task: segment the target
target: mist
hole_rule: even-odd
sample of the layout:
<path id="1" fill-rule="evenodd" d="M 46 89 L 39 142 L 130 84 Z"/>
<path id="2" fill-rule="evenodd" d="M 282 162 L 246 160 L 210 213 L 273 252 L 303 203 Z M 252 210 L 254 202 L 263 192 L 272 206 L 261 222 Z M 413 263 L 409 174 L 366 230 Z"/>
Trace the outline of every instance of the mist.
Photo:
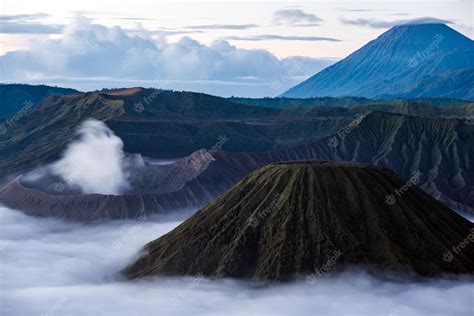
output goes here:
<path id="1" fill-rule="evenodd" d="M 31 171 L 24 175 L 23 180 L 48 191 L 53 190 L 53 194 L 61 193 L 92 194 L 117 195 L 126 193 L 131 187 L 130 183 L 133 173 L 144 167 L 145 161 L 140 154 L 126 154 L 123 149 L 124 145 L 122 140 L 109 129 L 105 123 L 94 119 L 87 119 L 78 126 L 76 138 L 69 144 L 59 160 Z"/>
<path id="2" fill-rule="evenodd" d="M 1 267 L 0 271 L 2 310 L 5 316 L 38 315 L 69 315 L 291 315 L 383 315 L 392 316 L 433 315 L 472 315 L 472 295 L 474 288 L 472 280 L 430 280 L 420 283 L 397 282 L 377 279 L 360 271 L 347 272 L 336 276 L 326 275 L 313 284 L 302 281 L 263 287 L 248 282 L 232 280 L 211 280 L 198 276 L 175 278 L 161 277 L 139 281 L 125 281 L 116 274 L 135 258 L 144 244 L 166 233 L 181 223 L 193 210 L 188 212 L 133 220 L 91 225 L 73 224 L 56 220 L 29 217 L 20 212 L 0 206 Z"/>
<path id="3" fill-rule="evenodd" d="M 84 193 L 119 194 L 128 187 L 127 176 L 123 166 L 124 162 L 123 142 L 102 122 L 90 119 L 83 122 L 78 129 L 78 139 L 70 144 L 66 150 L 62 158 L 51 166 L 53 173 L 62 177 L 67 184 L 79 186 Z"/>

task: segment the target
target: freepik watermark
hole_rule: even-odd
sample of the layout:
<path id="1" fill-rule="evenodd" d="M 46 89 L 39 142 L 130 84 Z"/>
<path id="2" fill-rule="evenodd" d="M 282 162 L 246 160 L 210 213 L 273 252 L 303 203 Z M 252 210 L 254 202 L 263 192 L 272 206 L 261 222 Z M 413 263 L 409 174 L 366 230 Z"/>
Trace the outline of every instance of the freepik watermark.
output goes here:
<path id="1" fill-rule="evenodd" d="M 449 250 L 443 254 L 443 259 L 444 261 L 449 263 L 450 262 L 454 259 L 454 255 L 456 255 L 460 254 L 463 250 L 465 248 L 471 243 L 474 242 L 474 228 L 471 228 L 470 231 L 469 235 L 456 246 L 452 246 L 452 250 L 453 251 Z"/>
<path id="2" fill-rule="evenodd" d="M 472 125 L 474 125 L 474 116 L 470 116 L 466 118 L 465 118 L 464 122 L 467 124 Z"/>
<path id="3" fill-rule="evenodd" d="M 322 211 L 323 209 L 322 202 L 323 201 L 318 199 L 316 202 L 316 210 L 318 211 Z"/>
<path id="4" fill-rule="evenodd" d="M 211 150 L 207 151 L 206 153 L 198 155 L 195 155 L 191 157 L 191 163 L 192 167 L 196 172 L 203 169 L 208 163 L 214 160 L 213 156 L 215 152 L 220 151 L 224 145 L 229 139 L 224 135 L 222 135 L 218 137 L 218 141 L 212 146 Z"/>
<path id="5" fill-rule="evenodd" d="M 248 220 L 249 224 L 253 227 L 257 227 L 260 223 L 260 221 L 264 220 L 266 218 L 281 204 L 286 197 L 284 194 L 277 193 L 272 200 L 269 206 L 259 212 L 258 212 L 257 216 L 252 215 Z"/>
<path id="6" fill-rule="evenodd" d="M 362 121 L 365 117 L 366 115 L 359 113 L 358 113 L 353 121 L 346 127 L 338 132 L 336 136 L 329 137 L 328 146 L 333 147 L 337 147 L 340 143 L 342 141 L 347 137 L 347 135 L 351 133 Z M 339 140 L 338 137 L 336 137 L 339 136 Z"/>
<path id="7" fill-rule="evenodd" d="M 101 46 L 101 42 L 103 42 L 107 37 L 107 32 L 105 28 L 103 29 L 97 29 L 90 33 L 86 34 L 85 33 L 86 37 L 79 43 L 80 45 L 77 51 L 79 55 L 85 55 L 89 50 L 93 50 Z"/>
<path id="8" fill-rule="evenodd" d="M 3 251 L 7 249 L 8 247 L 12 242 L 11 240 L 7 239 L 0 239 L 0 251 Z"/>
<path id="9" fill-rule="evenodd" d="M 143 112 L 146 106 L 147 105 L 148 105 L 160 94 L 160 90 L 154 89 L 152 89 L 152 92 L 146 96 L 142 98 L 142 99 L 140 102 L 134 103 L 133 110 L 138 113 L 139 113 Z"/>
<path id="10" fill-rule="evenodd" d="M 24 101 L 23 106 L 19 111 L 15 113 L 15 115 L 7 119 L 6 119 L 4 123 L 0 125 L 0 135 L 5 135 L 10 127 L 12 127 L 21 119 L 26 116 L 33 106 L 33 102 L 29 101 Z"/>
<path id="11" fill-rule="evenodd" d="M 218 141 L 212 146 L 210 151 L 209 152 L 212 156 L 216 151 L 220 151 L 225 143 L 230 139 L 225 136 L 226 135 L 222 135 L 218 137 Z"/>
<path id="12" fill-rule="evenodd" d="M 60 298 L 46 313 L 42 313 L 41 316 L 52 316 L 56 315 L 64 308 L 64 304 L 66 301 L 66 299 L 64 298 Z"/>
<path id="13" fill-rule="evenodd" d="M 405 193 L 414 185 L 418 184 L 421 178 L 422 173 L 418 169 L 407 182 L 401 187 L 395 190 L 394 194 L 387 195 L 385 201 L 385 203 L 389 205 L 393 205 L 395 204 L 397 199 L 395 196 L 400 197 Z"/>
<path id="14" fill-rule="evenodd" d="M 295 79 L 293 79 L 299 72 L 303 67 L 302 63 L 297 60 L 292 62 L 287 72 L 277 80 L 275 80 L 271 81 L 270 85 L 272 89 L 276 91 L 280 91 L 283 87 L 285 82 L 291 82 Z"/>
<path id="15" fill-rule="evenodd" d="M 188 296 L 189 292 L 194 289 L 198 287 L 201 282 L 205 279 L 202 273 L 198 272 L 193 278 L 192 280 L 183 290 L 179 291 L 177 297 L 171 300 L 171 305 L 173 306 L 177 306 L 181 300 Z"/>
<path id="16" fill-rule="evenodd" d="M 144 213 L 142 213 L 138 216 L 137 221 L 134 225 L 124 232 L 121 235 L 118 239 L 113 242 L 113 248 L 116 249 L 121 249 L 123 246 L 123 244 L 132 239 L 136 236 L 139 231 L 143 229 L 144 224 L 148 219 L 147 215 Z"/>
<path id="17" fill-rule="evenodd" d="M 446 38 L 443 34 L 436 34 L 433 40 L 428 47 L 423 50 L 416 53 L 413 57 L 409 59 L 408 63 L 409 67 L 414 68 L 418 66 L 422 61 L 426 59 L 432 54 L 434 50 L 439 50 L 439 46 L 441 42 Z"/>
<path id="18" fill-rule="evenodd" d="M 63 192 L 66 187 L 66 185 L 73 183 L 74 178 L 78 177 L 85 169 L 85 166 L 83 165 L 78 165 L 78 168 L 73 172 L 63 177 L 63 182 L 56 182 L 54 185 L 54 189 L 55 191 L 60 193 Z"/>
<path id="19" fill-rule="evenodd" d="M 342 250 L 337 250 L 332 253 L 332 254 L 330 258 L 324 263 L 322 267 L 316 269 L 315 273 L 312 274 L 308 276 L 306 276 L 306 282 L 310 284 L 314 284 L 315 283 L 317 278 L 323 276 L 324 274 L 334 270 L 335 267 L 339 259 L 343 254 Z"/>
<path id="20" fill-rule="evenodd" d="M 198 173 L 205 170 L 211 161 L 215 161 L 213 157 L 210 153 L 206 151 L 207 152 L 201 152 L 193 154 L 190 159 L 190 163 L 193 170 Z"/>
<path id="21" fill-rule="evenodd" d="M 388 315 L 389 316 L 401 316 L 401 310 L 399 306 L 395 306 L 397 307 L 393 307 L 390 311 Z"/>

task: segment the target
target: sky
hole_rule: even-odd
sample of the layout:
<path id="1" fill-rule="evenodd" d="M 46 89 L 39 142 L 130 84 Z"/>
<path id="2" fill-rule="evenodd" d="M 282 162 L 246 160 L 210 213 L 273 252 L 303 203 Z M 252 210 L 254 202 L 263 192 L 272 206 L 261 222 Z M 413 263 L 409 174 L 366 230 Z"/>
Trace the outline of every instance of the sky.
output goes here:
<path id="1" fill-rule="evenodd" d="M 0 65 L 2 82 L 41 82 L 87 90 L 105 87 L 132 86 L 137 85 L 206 92 L 219 95 L 272 96 L 280 93 L 361 47 L 393 26 L 408 20 L 427 17 L 443 20 L 451 27 L 469 37 L 473 37 L 473 2 L 469 0 L 360 1 L 216 1 L 120 0 L 44 1 L 0 0 Z"/>

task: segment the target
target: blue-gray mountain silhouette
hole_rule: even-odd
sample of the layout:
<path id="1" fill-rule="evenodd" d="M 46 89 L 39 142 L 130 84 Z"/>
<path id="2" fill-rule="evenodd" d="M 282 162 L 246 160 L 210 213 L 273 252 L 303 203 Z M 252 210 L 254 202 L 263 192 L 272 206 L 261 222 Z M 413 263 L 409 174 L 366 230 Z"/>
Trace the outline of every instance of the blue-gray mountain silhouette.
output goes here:
<path id="1" fill-rule="evenodd" d="M 474 84 L 472 80 L 474 69 L 474 46 L 472 40 L 444 24 L 414 24 L 397 26 L 389 30 L 339 62 L 329 67 L 284 93 L 284 97 L 351 96 L 359 96 L 375 98 L 398 97 L 451 97 L 469 99 L 474 99 Z"/>

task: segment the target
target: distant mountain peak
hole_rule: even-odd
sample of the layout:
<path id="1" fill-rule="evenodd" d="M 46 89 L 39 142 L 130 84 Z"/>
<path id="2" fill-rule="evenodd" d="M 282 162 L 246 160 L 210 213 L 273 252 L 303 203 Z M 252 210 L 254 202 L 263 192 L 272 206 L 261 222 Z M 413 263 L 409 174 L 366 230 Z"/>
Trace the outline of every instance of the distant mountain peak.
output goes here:
<path id="1" fill-rule="evenodd" d="M 443 79 L 439 75 L 466 70 L 474 69 L 474 48 L 473 41 L 445 24 L 426 20 L 422 20 L 417 23 L 413 21 L 393 27 L 351 54 L 347 57 L 287 91 L 282 96 L 300 98 L 328 96 L 356 96 L 378 98 L 388 95 L 402 97 L 411 96 L 412 92 L 420 84 L 426 85 L 427 77 L 437 77 L 441 80 L 449 80 L 449 76 Z M 470 88 L 457 89 L 453 87 L 457 94 L 449 95 L 438 87 L 446 84 L 442 83 L 435 87 L 424 89 L 422 94 L 415 97 L 453 97 L 465 99 L 474 99 L 474 84 L 471 83 Z M 460 85 L 464 86 L 461 78 Z"/>

